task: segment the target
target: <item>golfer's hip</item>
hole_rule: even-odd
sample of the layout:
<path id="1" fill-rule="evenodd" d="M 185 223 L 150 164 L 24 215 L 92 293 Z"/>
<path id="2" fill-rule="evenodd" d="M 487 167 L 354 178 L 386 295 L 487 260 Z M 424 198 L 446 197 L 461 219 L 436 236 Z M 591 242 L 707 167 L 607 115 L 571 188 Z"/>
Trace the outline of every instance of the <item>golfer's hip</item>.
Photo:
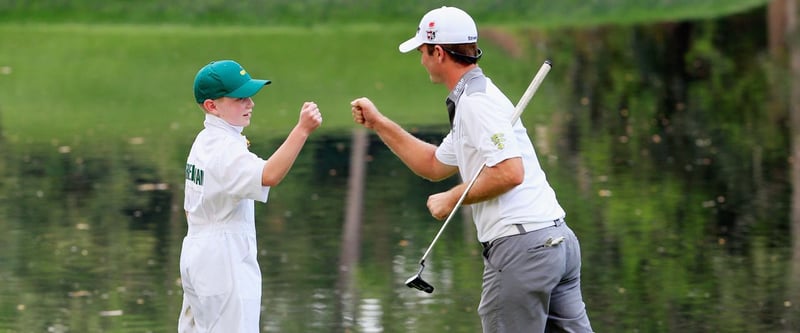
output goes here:
<path id="1" fill-rule="evenodd" d="M 506 225 L 495 236 L 491 237 L 489 241 L 481 242 L 485 252 L 487 252 L 497 240 L 507 237 L 522 235 L 532 232 L 539 231 L 548 228 L 557 227 L 563 225 L 565 222 L 564 218 L 558 218 L 551 221 L 522 223 L 517 223 Z"/>

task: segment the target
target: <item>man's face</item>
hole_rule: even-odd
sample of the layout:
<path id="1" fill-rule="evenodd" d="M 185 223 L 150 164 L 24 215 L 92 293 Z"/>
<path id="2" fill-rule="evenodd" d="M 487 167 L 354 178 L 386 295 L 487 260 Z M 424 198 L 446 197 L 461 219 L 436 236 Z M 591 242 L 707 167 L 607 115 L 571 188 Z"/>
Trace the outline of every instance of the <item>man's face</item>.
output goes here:
<path id="1" fill-rule="evenodd" d="M 426 69 L 429 74 L 429 77 L 432 83 L 443 83 L 444 81 L 441 74 L 439 70 L 443 56 L 441 48 L 437 46 L 430 46 L 423 44 L 417 49 L 421 54 L 421 63 Z M 428 47 L 432 48 L 433 52 L 429 55 Z"/>
<path id="2" fill-rule="evenodd" d="M 221 98 L 214 100 L 214 109 L 212 113 L 229 123 L 229 125 L 247 127 L 250 123 L 254 103 L 251 97 L 244 98 L 222 97 Z"/>

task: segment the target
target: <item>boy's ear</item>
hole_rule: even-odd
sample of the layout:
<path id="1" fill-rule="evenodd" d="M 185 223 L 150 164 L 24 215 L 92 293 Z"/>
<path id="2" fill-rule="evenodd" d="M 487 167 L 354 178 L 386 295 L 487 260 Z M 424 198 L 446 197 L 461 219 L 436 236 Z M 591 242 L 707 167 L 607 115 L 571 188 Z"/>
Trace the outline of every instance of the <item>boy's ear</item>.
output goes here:
<path id="1" fill-rule="evenodd" d="M 215 101 L 210 99 L 206 99 L 202 104 L 202 108 L 203 108 L 205 112 L 211 113 L 216 115 L 216 106 Z"/>

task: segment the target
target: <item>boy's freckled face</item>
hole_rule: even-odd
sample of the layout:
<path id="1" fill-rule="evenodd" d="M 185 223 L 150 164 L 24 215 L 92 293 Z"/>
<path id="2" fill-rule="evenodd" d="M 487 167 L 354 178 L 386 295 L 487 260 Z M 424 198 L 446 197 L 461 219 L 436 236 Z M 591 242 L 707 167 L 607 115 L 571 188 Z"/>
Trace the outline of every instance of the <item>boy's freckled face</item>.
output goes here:
<path id="1" fill-rule="evenodd" d="M 249 126 L 252 115 L 252 110 L 254 106 L 254 103 L 251 97 L 243 98 L 239 98 L 223 97 L 215 100 L 216 110 L 215 114 L 233 126 L 240 126 L 244 127 Z"/>

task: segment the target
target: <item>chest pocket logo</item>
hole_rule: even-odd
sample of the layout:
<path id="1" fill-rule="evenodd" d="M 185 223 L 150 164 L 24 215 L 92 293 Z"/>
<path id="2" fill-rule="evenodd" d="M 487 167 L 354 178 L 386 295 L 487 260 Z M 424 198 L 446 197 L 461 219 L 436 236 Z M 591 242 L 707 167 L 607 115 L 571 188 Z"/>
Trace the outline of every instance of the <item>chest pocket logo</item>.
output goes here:
<path id="1" fill-rule="evenodd" d="M 504 142 L 506 141 L 505 137 L 503 133 L 498 133 L 491 136 L 491 140 L 495 147 L 496 146 L 499 150 L 503 150 L 505 146 Z"/>

